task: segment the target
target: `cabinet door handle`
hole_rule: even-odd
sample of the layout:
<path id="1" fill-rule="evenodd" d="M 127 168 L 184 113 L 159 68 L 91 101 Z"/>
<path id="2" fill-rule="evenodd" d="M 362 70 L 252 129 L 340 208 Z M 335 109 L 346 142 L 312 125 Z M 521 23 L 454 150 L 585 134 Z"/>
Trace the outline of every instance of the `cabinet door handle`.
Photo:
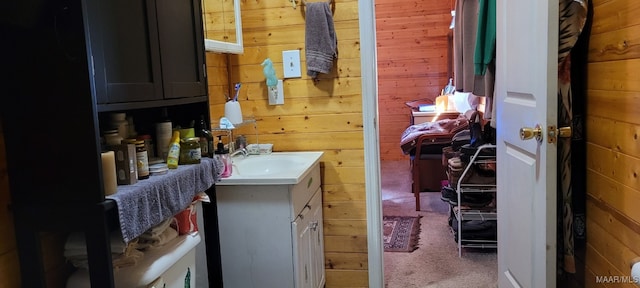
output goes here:
<path id="1" fill-rule="evenodd" d="M 308 283 L 309 282 L 308 267 L 309 266 L 305 265 L 305 283 Z"/>
<path id="2" fill-rule="evenodd" d="M 299 218 L 304 219 L 304 214 L 311 209 L 311 206 L 307 204 L 303 207 L 303 210 L 299 213 L 298 217 L 301 217 Z"/>

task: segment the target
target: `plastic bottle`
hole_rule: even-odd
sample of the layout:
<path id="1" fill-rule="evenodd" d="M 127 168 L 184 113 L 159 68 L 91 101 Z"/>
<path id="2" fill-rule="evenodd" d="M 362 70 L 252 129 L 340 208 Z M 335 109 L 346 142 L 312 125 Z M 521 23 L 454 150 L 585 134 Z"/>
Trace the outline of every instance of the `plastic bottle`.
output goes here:
<path id="1" fill-rule="evenodd" d="M 175 169 L 177 168 L 179 163 L 180 147 L 180 132 L 176 130 L 173 134 L 169 147 L 167 158 L 167 167 L 170 169 Z"/>
<path id="2" fill-rule="evenodd" d="M 156 145 L 156 156 L 162 159 L 167 159 L 168 153 L 168 149 L 170 145 L 172 136 L 173 126 L 170 117 L 169 119 L 167 108 L 163 108 L 160 120 L 155 124 L 156 130 L 156 137 L 155 141 Z"/>
<path id="3" fill-rule="evenodd" d="M 453 80 L 454 79 L 450 78 L 447 85 L 444 88 L 442 93 L 443 95 L 447 95 L 454 94 L 455 90 L 455 86 L 453 86 Z"/>

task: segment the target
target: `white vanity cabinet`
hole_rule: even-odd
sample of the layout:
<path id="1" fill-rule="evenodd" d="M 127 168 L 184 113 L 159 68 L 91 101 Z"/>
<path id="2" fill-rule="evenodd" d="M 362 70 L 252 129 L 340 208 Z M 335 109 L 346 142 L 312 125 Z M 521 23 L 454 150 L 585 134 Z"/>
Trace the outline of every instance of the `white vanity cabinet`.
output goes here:
<path id="1" fill-rule="evenodd" d="M 323 234 L 321 194 L 320 187 L 309 202 L 309 203 L 297 217 L 292 224 L 292 231 L 296 232 L 296 238 L 293 242 L 295 254 L 297 252 L 296 262 L 294 266 L 296 287 L 308 287 L 313 288 L 322 287 L 325 281 L 324 276 Z"/>
<path id="2" fill-rule="evenodd" d="M 224 287 L 258 287 L 262 288 L 311 287 L 323 287 L 325 282 L 322 207 L 322 194 L 320 182 L 320 165 L 316 162 L 302 179 L 296 184 L 238 185 L 217 185 L 216 190 L 223 283 Z"/>

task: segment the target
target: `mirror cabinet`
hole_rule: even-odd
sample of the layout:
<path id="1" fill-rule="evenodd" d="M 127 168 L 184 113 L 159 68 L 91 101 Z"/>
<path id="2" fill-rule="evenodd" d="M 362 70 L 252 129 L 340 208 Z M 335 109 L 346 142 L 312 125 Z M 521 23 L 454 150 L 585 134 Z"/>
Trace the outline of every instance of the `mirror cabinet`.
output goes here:
<path id="1" fill-rule="evenodd" d="M 240 4 L 240 0 L 202 0 L 203 21 L 205 38 L 205 50 L 211 52 L 238 54 L 243 54 L 242 26 Z"/>

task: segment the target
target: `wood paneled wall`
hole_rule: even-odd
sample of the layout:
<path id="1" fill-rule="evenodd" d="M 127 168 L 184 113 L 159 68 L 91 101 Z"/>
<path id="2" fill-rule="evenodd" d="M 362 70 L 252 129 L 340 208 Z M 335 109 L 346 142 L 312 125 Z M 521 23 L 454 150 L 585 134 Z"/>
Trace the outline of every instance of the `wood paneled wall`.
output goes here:
<path id="1" fill-rule="evenodd" d="M 235 56 L 207 53 L 210 98 L 213 123 L 223 114 L 224 94 L 229 92 L 229 82 L 243 82 L 240 99 L 244 114 L 257 120 L 259 142 L 273 142 L 275 151 L 318 150 L 326 151 L 322 160 L 324 169 L 323 201 L 325 217 L 325 251 L 328 287 L 367 287 L 367 254 L 362 122 L 357 1 L 337 1 L 335 16 L 340 52 L 339 59 L 331 74 L 321 76 L 321 81 L 315 85 L 304 73 L 304 19 L 299 9 L 293 10 L 287 1 L 246 2 L 242 4 L 245 48 L 244 55 Z M 589 80 L 587 106 L 587 188 L 587 270 L 585 282 L 587 287 L 603 287 L 595 284 L 595 275 L 629 276 L 629 261 L 640 254 L 640 181 L 638 176 L 640 164 L 640 84 L 637 76 L 640 70 L 640 18 L 633 16 L 640 14 L 640 1 L 594 0 L 594 17 L 589 56 Z M 0 287 L 20 287 L 19 268 L 11 213 L 8 208 L 10 201 L 2 127 L 0 122 Z M 408 77 L 388 81 L 387 102 L 380 102 L 381 125 L 386 125 L 382 114 L 399 115 L 392 126 L 401 127 L 410 121 L 403 102 L 437 94 L 446 79 L 446 73 L 438 72 L 439 80 L 425 80 Z M 285 105 L 269 107 L 260 63 L 269 56 L 274 62 L 278 76 L 282 79 L 281 50 L 301 49 L 303 77 L 285 80 Z M 389 12 L 408 3 L 418 5 L 424 2 L 394 2 L 377 0 L 376 12 Z M 397 146 L 401 129 L 389 137 L 387 155 L 402 155 Z M 379 65 L 385 53 L 403 55 L 383 46 L 382 31 L 378 35 Z M 59 269 L 49 278 L 50 287 L 62 287 L 63 273 Z M 418 10 L 431 13 L 413 6 L 402 8 L 406 17 L 406 29 L 416 29 L 416 25 L 407 25 L 412 18 L 407 13 Z M 425 84 L 426 95 L 399 91 Z M 45 237 L 44 249 L 50 245 L 59 246 L 59 237 Z M 380 99 L 385 95 L 383 65 L 380 69 Z M 403 70 L 401 63 L 388 59 L 387 66 L 398 64 L 397 70 Z M 408 47 L 417 43 L 403 40 L 397 42 Z M 381 126 L 381 133 L 397 127 Z M 448 6 L 441 8 L 442 15 L 450 13 Z M 430 29 L 431 25 L 420 25 L 420 31 Z M 438 63 L 446 71 L 446 60 Z M 449 18 L 441 16 L 448 28 Z M 426 65 L 427 60 L 415 60 Z M 406 59 L 405 65 L 415 63 Z M 378 19 L 378 28 L 384 23 Z M 622 287 L 618 284 L 608 287 Z"/>
<path id="2" fill-rule="evenodd" d="M 306 76 L 305 51 L 305 20 L 302 7 L 293 9 L 289 1 L 242 1 L 241 7 L 243 24 L 244 55 L 228 55 L 229 83 L 242 82 L 239 99 L 244 117 L 256 119 L 258 143 L 274 143 L 274 151 L 298 151 L 317 150 L 326 152 L 321 160 L 323 183 L 323 199 L 326 283 L 326 287 L 368 287 L 367 241 L 363 139 L 362 98 L 360 65 L 358 4 L 357 0 L 335 0 L 334 22 L 338 41 L 338 58 L 330 74 L 321 74 L 317 83 Z M 283 78 L 282 50 L 301 50 L 302 78 L 284 79 L 284 105 L 273 106 L 268 104 L 267 89 L 261 63 L 267 58 L 272 59 L 279 80 Z M 225 61 L 224 56 L 208 53 L 211 117 L 214 127 L 224 113 L 225 93 L 229 87 L 224 78 L 225 65 L 215 61 Z M 251 144 L 256 141 L 256 132 L 251 124 L 243 133 Z"/>
<path id="3" fill-rule="evenodd" d="M 595 283 L 595 276 L 630 276 L 630 260 L 640 255 L 640 176 L 640 139 L 640 83 L 638 75 L 640 71 L 640 20 L 640 2 L 619 0 L 594 0 L 594 19 L 590 41 L 588 72 L 587 129 L 587 238 L 586 261 L 587 270 L 585 282 L 587 287 L 604 287 Z M 631 284 L 611 283 L 607 287 L 638 287 Z"/>
<path id="4" fill-rule="evenodd" d="M 401 134 L 408 126 L 410 122 L 410 111 L 405 102 L 420 99 L 427 99 L 433 101 L 439 95 L 441 90 L 448 82 L 450 57 L 449 38 L 453 31 L 448 28 L 452 20 L 451 13 L 455 5 L 453 0 L 420 0 L 412 1 L 380 0 L 375 3 L 376 17 L 376 30 L 378 58 L 378 103 L 380 123 L 380 153 L 381 160 L 393 160 L 408 159 L 408 156 L 403 154 L 399 146 Z"/>

